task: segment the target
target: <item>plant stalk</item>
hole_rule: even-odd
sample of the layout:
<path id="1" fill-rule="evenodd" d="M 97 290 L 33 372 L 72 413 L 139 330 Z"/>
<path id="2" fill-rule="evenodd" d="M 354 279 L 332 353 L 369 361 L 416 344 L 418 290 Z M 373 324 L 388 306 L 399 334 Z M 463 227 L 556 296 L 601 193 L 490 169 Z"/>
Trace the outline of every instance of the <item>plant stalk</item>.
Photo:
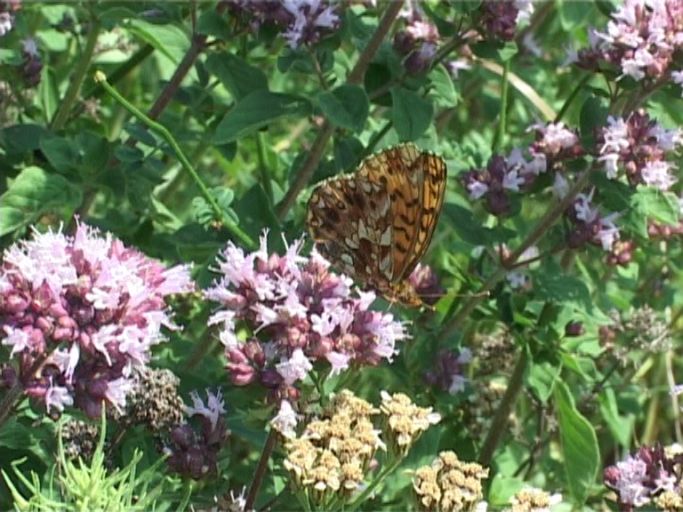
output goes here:
<path id="1" fill-rule="evenodd" d="M 244 510 L 252 510 L 259 490 L 266 472 L 268 465 L 271 456 L 277 441 L 277 433 L 275 429 L 271 428 L 265 443 L 251 484 L 245 501 Z"/>
<path id="2" fill-rule="evenodd" d="M 490 464 L 494 453 L 501 438 L 506 431 L 505 424 L 514 405 L 517 397 L 523 386 L 523 378 L 527 363 L 528 356 L 525 346 L 521 350 L 512 374 L 508 382 L 507 388 L 496 411 L 486 437 L 479 454 L 478 462 L 487 468 Z"/>
<path id="3" fill-rule="evenodd" d="M 277 218 L 284 219 L 296 200 L 299 194 L 308 183 L 319 164 L 326 146 L 334 132 L 334 128 L 329 121 L 325 120 L 303 164 L 294 181 L 282 200 L 276 207 Z M 354 67 L 347 76 L 347 84 L 360 84 L 371 61 L 392 25 L 403 5 L 403 2 L 390 2 L 371 39 L 359 57 Z"/>
<path id="4" fill-rule="evenodd" d="M 92 20 L 90 26 L 85 47 L 77 62 L 72 79 L 53 119 L 50 127 L 55 131 L 61 130 L 64 126 L 75 103 L 78 98 L 79 93 L 89 67 L 91 63 L 98 37 L 100 33 L 100 25 L 98 21 Z"/>
<path id="5" fill-rule="evenodd" d="M 201 193 L 204 198 L 211 207 L 216 217 L 231 234 L 248 248 L 253 249 L 257 246 L 252 239 L 243 231 L 225 214 L 184 153 L 175 139 L 167 128 L 161 124 L 151 119 L 122 96 L 107 82 L 106 75 L 100 71 L 95 73 L 95 80 L 100 83 L 107 93 L 117 101 L 131 114 L 150 129 L 164 139 L 173 150 L 186 171 L 190 174 Z"/>

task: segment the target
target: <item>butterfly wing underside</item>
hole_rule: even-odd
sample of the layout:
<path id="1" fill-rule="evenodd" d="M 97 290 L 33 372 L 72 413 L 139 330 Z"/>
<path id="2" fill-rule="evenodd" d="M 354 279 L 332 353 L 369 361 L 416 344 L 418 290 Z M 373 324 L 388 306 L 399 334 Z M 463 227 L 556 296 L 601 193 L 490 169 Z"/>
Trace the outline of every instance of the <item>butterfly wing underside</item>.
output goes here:
<path id="1" fill-rule="evenodd" d="M 312 236 L 322 254 L 343 271 L 392 298 L 415 305 L 414 293 L 401 292 L 407 285 L 406 280 L 426 250 L 431 240 L 442 204 L 445 187 L 446 169 L 443 159 L 435 155 L 421 151 L 412 144 L 403 144 L 385 150 L 363 160 L 354 174 L 333 178 L 322 183 L 313 193 L 309 202 L 307 223 Z"/>

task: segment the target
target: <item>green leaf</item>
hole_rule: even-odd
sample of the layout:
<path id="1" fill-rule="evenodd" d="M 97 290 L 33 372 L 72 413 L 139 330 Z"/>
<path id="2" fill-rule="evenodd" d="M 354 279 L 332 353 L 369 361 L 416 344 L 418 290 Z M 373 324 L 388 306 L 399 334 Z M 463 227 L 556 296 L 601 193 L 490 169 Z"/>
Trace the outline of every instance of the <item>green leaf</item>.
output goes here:
<path id="1" fill-rule="evenodd" d="M 573 398 L 569 390 L 564 382 L 558 381 L 555 387 L 554 396 L 557 408 L 563 463 L 565 470 L 570 493 L 577 506 L 585 503 L 591 486 L 595 482 L 600 462 L 599 450 L 596 433 L 589 421 L 576 409 Z"/>
<path id="2" fill-rule="evenodd" d="M 280 117 L 288 115 L 307 115 L 310 111 L 310 104 L 303 98 L 292 95 L 270 92 L 266 90 L 258 90 L 249 94 L 235 104 L 234 108 L 228 112 L 218 125 L 213 140 L 213 144 L 222 144 L 233 141 L 254 132 Z"/>
<path id="3" fill-rule="evenodd" d="M 391 89 L 392 105 L 391 117 L 396 131 L 401 141 L 413 141 L 422 135 L 427 129 L 431 123 L 433 115 L 433 107 L 432 103 L 414 92 L 404 88 L 396 87 Z"/>
<path id="4" fill-rule="evenodd" d="M 531 366 L 527 377 L 528 383 L 541 401 L 545 403 L 550 397 L 552 395 L 554 386 L 560 374 L 561 368 L 553 365 L 547 362 L 538 363 L 534 362 Z"/>
<path id="5" fill-rule="evenodd" d="M 436 105 L 447 108 L 454 107 L 459 102 L 459 95 L 455 87 L 452 76 L 441 63 L 430 72 L 429 76 L 433 89 L 430 93 L 430 97 L 434 99 Z"/>
<path id="6" fill-rule="evenodd" d="M 41 137 L 48 132 L 44 127 L 36 124 L 16 124 L 18 125 L 9 126 L 0 130 L 0 146 L 8 154 L 13 154 L 30 152 L 39 148 Z"/>
<path id="7" fill-rule="evenodd" d="M 678 224 L 679 220 L 679 210 L 678 201 L 676 195 L 670 192 L 664 192 L 656 188 L 644 186 L 638 186 L 637 190 L 631 197 L 631 205 L 634 210 L 634 214 L 643 218 L 651 219 L 663 224 L 672 225 Z"/>
<path id="8" fill-rule="evenodd" d="M 571 303 L 581 307 L 586 311 L 591 311 L 594 309 L 589 289 L 584 281 L 576 276 L 570 275 L 563 271 L 555 264 L 551 262 L 547 262 L 540 271 L 534 272 L 533 276 L 536 293 L 546 300 L 552 301 L 566 305 Z"/>
<path id="9" fill-rule="evenodd" d="M 165 55 L 177 65 L 190 47 L 190 42 L 187 33 L 178 27 L 169 24 L 165 25 L 160 25 L 149 23 L 136 18 L 130 20 L 127 26 L 128 30 L 145 42 L 153 46 L 156 50 Z"/>
<path id="10" fill-rule="evenodd" d="M 630 445 L 634 421 L 633 416 L 624 416 L 620 415 L 614 391 L 610 389 L 604 389 L 599 396 L 600 411 L 610 431 L 614 436 L 615 440 L 624 448 L 628 448 Z"/>
<path id="11" fill-rule="evenodd" d="M 607 120 L 608 110 L 605 105 L 605 102 L 596 97 L 590 97 L 583 103 L 580 114 L 580 130 L 582 142 L 590 146 L 594 145 L 595 129 L 600 126 L 604 126 Z"/>
<path id="12" fill-rule="evenodd" d="M 0 196 L 0 237 L 37 221 L 45 212 L 56 211 L 64 218 L 70 217 L 81 202 L 81 191 L 61 176 L 57 174 L 49 174 L 39 167 L 28 167 L 23 170 L 12 183 L 6 192 Z"/>
<path id="13" fill-rule="evenodd" d="M 325 91 L 319 94 L 317 98 L 320 108 L 329 121 L 336 126 L 354 131 L 362 131 L 369 112 L 369 101 L 366 93 L 364 89 L 356 85 L 343 85 L 331 91 Z"/>
<path id="14" fill-rule="evenodd" d="M 211 54 L 206 61 L 206 67 L 208 71 L 219 79 L 224 86 L 236 100 L 240 100 L 253 91 L 268 89 L 268 81 L 264 71 L 249 64 L 243 59 L 227 52 Z"/>
<path id="15" fill-rule="evenodd" d="M 92 132 L 83 131 L 72 139 L 50 136 L 43 137 L 40 141 L 40 148 L 50 163 L 58 172 L 65 173 L 71 171 L 75 171 L 85 179 L 91 178 L 104 168 L 108 161 L 110 153 L 110 148 L 107 140 Z"/>
<path id="16" fill-rule="evenodd" d="M 198 196 L 192 200 L 193 217 L 202 225 L 207 228 L 215 221 L 216 217 L 214 210 L 204 197 Z M 209 191 L 220 207 L 235 224 L 238 224 L 239 220 L 236 214 L 230 207 L 234 197 L 234 192 L 230 189 L 226 187 L 215 187 Z"/>

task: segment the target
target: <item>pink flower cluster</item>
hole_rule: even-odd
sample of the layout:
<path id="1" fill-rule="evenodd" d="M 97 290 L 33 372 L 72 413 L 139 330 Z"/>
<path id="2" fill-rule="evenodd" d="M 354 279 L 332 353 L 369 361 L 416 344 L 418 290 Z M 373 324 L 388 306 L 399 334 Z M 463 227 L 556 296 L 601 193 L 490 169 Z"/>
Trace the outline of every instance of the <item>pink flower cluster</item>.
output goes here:
<path id="1" fill-rule="evenodd" d="M 676 166 L 665 158 L 683 144 L 683 135 L 680 130 L 667 130 L 650 117 L 643 110 L 632 113 L 627 119 L 608 117 L 608 125 L 602 129 L 599 139 L 599 159 L 603 164 L 607 176 L 612 179 L 617 178 L 622 169 L 631 185 L 645 184 L 663 190 L 668 190 L 677 180 L 670 172 Z"/>
<path id="2" fill-rule="evenodd" d="M 21 0 L 0 0 L 0 37 L 2 37 L 12 30 L 14 26 L 14 13 L 21 9 Z"/>
<path id="3" fill-rule="evenodd" d="M 539 175 L 552 168 L 562 160 L 574 158 L 583 153 L 577 135 L 560 123 L 551 123 L 546 125 L 538 124 L 529 127 L 536 132 L 536 140 L 528 149 L 529 158 L 525 157 L 522 149 L 516 148 L 506 157 L 495 155 L 490 159 L 485 169 L 473 169 L 463 174 L 461 179 L 472 200 L 485 198 L 487 210 L 494 215 L 504 215 L 509 213 L 511 207 L 510 192 L 516 193 L 528 188 Z"/>
<path id="4" fill-rule="evenodd" d="M 653 447 L 641 447 L 634 456 L 629 456 L 624 460 L 606 468 L 603 475 L 605 484 L 617 493 L 619 504 L 626 510 L 630 510 L 634 507 L 641 507 L 650 503 L 655 496 L 664 491 L 676 489 L 681 479 L 680 465 L 683 460 L 683 455 L 669 455 L 662 446 L 657 445 Z"/>
<path id="5" fill-rule="evenodd" d="M 637 81 L 646 80 L 654 81 L 666 77 L 674 60 L 675 54 L 683 49 L 683 3 L 679 0 L 627 0 L 611 15 L 612 19 L 608 22 L 606 32 L 597 31 L 591 35 L 591 47 L 579 52 L 578 64 L 585 68 L 597 70 L 603 62 L 616 67 L 621 71 L 621 77 L 628 76 Z"/>
<path id="6" fill-rule="evenodd" d="M 406 26 L 401 30 L 396 32 L 393 43 L 394 48 L 403 58 L 403 65 L 410 74 L 421 74 L 430 68 L 435 56 L 440 38 L 437 27 L 425 19 L 418 3 L 408 2 L 410 8 L 401 13 L 406 20 Z"/>
<path id="7" fill-rule="evenodd" d="M 273 25 L 283 30 L 282 34 L 292 48 L 297 48 L 303 45 L 315 44 L 324 36 L 338 29 L 341 21 L 337 11 L 337 7 L 324 0 L 228 0 L 221 2 L 221 8 L 226 8 L 233 14 L 246 20 L 254 30 L 258 30 L 262 25 Z"/>
<path id="8" fill-rule="evenodd" d="M 150 356 L 150 348 L 163 340 L 161 327 L 174 328 L 165 301 L 168 295 L 194 289 L 187 266 L 178 266 L 168 269 L 134 249 L 128 248 L 108 234 L 103 236 L 95 229 L 79 223 L 73 237 L 57 232 L 35 233 L 31 240 L 14 244 L 4 252 L 0 272 L 0 337 L 18 363 L 17 367 L 5 366 L 2 373 L 5 385 L 12 385 L 19 379 L 27 395 L 43 403 L 49 413 L 57 413 L 74 403 L 92 418 L 99 417 L 103 401 L 120 409 L 131 386 L 130 374 L 133 367 L 146 365 Z"/>
<path id="9" fill-rule="evenodd" d="M 284 255 L 268 254 L 266 237 L 264 233 L 258 251 L 247 254 L 230 242 L 222 253 L 218 269 L 222 277 L 206 292 L 206 297 L 221 304 L 210 320 L 211 324 L 220 325 L 220 338 L 225 348 L 231 380 L 236 386 L 257 382 L 287 397 L 297 393 L 294 385 L 305 378 L 312 369 L 314 362 L 323 360 L 330 364 L 333 372 L 340 372 L 352 365 L 377 365 L 382 359 L 390 360 L 397 352 L 396 343 L 408 337 L 403 323 L 395 320 L 391 314 L 368 310 L 375 297 L 373 292 L 352 291 L 350 278 L 329 271 L 329 263 L 314 251 L 308 259 L 299 254 L 303 241 L 299 240 L 288 246 Z M 246 340 L 238 340 L 238 332 L 242 332 L 247 329 Z"/>

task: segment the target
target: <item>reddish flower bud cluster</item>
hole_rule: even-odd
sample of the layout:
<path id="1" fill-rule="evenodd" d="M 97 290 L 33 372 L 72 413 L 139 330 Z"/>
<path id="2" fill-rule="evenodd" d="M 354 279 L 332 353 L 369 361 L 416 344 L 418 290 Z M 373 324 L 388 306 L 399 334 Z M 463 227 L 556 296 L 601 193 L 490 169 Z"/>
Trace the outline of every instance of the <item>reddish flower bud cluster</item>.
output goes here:
<path id="1" fill-rule="evenodd" d="M 425 381 L 429 384 L 451 394 L 455 394 L 464 390 L 467 380 L 464 376 L 463 367 L 471 362 L 472 358 L 471 350 L 463 348 L 458 352 L 447 350 L 441 350 L 438 354 L 432 369 L 427 372 L 424 377 Z"/>
<path id="2" fill-rule="evenodd" d="M 258 251 L 246 254 L 230 242 L 222 253 L 218 271 L 223 275 L 206 293 L 206 297 L 222 306 L 210 319 L 210 324 L 221 324 L 220 339 L 225 346 L 231 380 L 236 386 L 256 382 L 277 392 L 285 399 L 297 398 L 294 384 L 306 377 L 315 361 L 327 361 L 335 372 L 340 372 L 352 365 L 375 365 L 384 359 L 390 360 L 397 351 L 395 343 L 408 337 L 403 324 L 395 320 L 391 314 L 368 310 L 375 297 L 374 293 L 352 292 L 350 279 L 330 272 L 328 262 L 315 252 L 308 258 L 300 257 L 301 239 L 288 247 L 285 255 L 268 254 L 265 234 Z M 236 331 L 245 326 L 248 332 L 246 341 L 238 341 Z"/>
<path id="3" fill-rule="evenodd" d="M 518 24 L 523 21 L 529 19 L 534 10 L 532 1 L 516 0 L 484 0 L 479 7 L 479 22 L 481 26 L 480 30 L 484 39 L 496 39 L 504 41 L 511 41 L 515 37 Z"/>
<path id="4" fill-rule="evenodd" d="M 41 75 L 43 66 L 41 58 L 37 48 L 37 44 L 34 38 L 30 38 L 22 41 L 22 54 L 21 75 L 27 86 L 34 87 L 40 83 Z"/>
<path id="5" fill-rule="evenodd" d="M 170 442 L 164 451 L 169 455 L 167 462 L 171 470 L 183 476 L 197 480 L 217 473 L 218 454 L 225 444 L 229 435 L 223 415 L 225 412 L 224 403 L 220 392 L 215 394 L 207 390 L 207 403 L 205 404 L 196 392 L 192 392 L 193 407 L 186 407 L 186 414 L 190 419 L 195 418 L 199 421 L 199 429 L 194 428 L 191 424 L 187 423 L 174 427 L 170 433 Z"/>
<path id="6" fill-rule="evenodd" d="M 15 244 L 5 251 L 0 269 L 0 333 L 2 344 L 11 348 L 11 356 L 17 360 L 17 368 L 4 367 L 3 376 L 6 385 L 20 380 L 27 395 L 43 403 L 49 412 L 57 413 L 74 403 L 93 419 L 99 417 L 103 401 L 120 409 L 131 386 L 131 368 L 145 366 L 149 359 L 151 346 L 163 341 L 161 326 L 174 328 L 164 300 L 168 295 L 193 290 L 187 267 L 166 268 L 134 249 L 128 248 L 110 235 L 102 237 L 98 231 L 80 223 L 73 237 L 54 232 L 36 233 L 32 240 Z"/>

